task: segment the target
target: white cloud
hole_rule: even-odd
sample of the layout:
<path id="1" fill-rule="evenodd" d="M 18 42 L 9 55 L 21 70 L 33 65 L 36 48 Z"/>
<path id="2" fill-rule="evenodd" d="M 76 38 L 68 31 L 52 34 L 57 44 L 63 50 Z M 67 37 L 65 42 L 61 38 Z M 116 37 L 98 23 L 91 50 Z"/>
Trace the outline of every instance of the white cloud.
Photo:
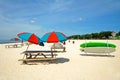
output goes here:
<path id="1" fill-rule="evenodd" d="M 36 19 L 35 17 L 31 19 L 30 22 L 32 24 L 36 22 L 37 21 L 37 17 Z"/>
<path id="2" fill-rule="evenodd" d="M 72 0 L 67 1 L 69 0 L 56 0 L 50 4 L 50 9 L 49 7 L 50 11 L 51 12 L 53 13 L 54 12 L 59 12 L 69 10 L 72 5 Z"/>
<path id="3" fill-rule="evenodd" d="M 79 21 L 83 21 L 83 18 L 81 17 L 77 20 Z"/>
<path id="4" fill-rule="evenodd" d="M 13 24 L 11 23 L 7 23 L 3 24 L 5 23 L 1 24 L 1 25 L 0 29 L 1 27 L 0 32 L 0 36 L 3 36 L 7 38 L 11 38 L 16 36 L 19 32 L 29 32 L 37 34 L 38 36 L 42 36 L 44 34 L 43 31 L 45 31 L 43 27 L 41 26 L 34 25 L 25 23 L 18 23 L 18 22 Z"/>
<path id="5" fill-rule="evenodd" d="M 74 18 L 70 21 L 75 22 L 82 22 L 84 19 L 81 17 L 77 18 Z"/>
<path id="6" fill-rule="evenodd" d="M 31 20 L 30 23 L 35 23 L 35 20 Z"/>

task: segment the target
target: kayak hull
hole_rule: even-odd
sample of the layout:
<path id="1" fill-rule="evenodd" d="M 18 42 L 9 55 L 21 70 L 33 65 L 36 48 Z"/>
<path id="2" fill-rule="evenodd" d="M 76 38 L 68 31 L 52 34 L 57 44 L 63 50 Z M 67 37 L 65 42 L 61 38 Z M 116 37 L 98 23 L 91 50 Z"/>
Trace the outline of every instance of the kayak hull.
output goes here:
<path id="1" fill-rule="evenodd" d="M 84 48 L 81 48 L 81 51 L 87 53 L 111 53 L 115 51 L 115 48 L 107 47 L 88 47 Z"/>

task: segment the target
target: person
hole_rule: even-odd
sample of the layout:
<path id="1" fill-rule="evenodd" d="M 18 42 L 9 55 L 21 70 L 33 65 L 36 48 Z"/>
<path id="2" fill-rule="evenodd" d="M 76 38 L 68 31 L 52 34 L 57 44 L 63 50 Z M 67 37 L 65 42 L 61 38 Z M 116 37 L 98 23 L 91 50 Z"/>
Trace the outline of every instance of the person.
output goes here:
<path id="1" fill-rule="evenodd" d="M 69 42 L 70 44 L 70 39 Z"/>
<path id="2" fill-rule="evenodd" d="M 73 45 L 75 42 L 76 41 L 73 41 Z"/>
<path id="3" fill-rule="evenodd" d="M 21 42 L 22 44 L 21 45 L 23 46 L 23 39 Z"/>
<path id="4" fill-rule="evenodd" d="M 65 45 L 66 44 L 64 40 L 63 44 Z"/>

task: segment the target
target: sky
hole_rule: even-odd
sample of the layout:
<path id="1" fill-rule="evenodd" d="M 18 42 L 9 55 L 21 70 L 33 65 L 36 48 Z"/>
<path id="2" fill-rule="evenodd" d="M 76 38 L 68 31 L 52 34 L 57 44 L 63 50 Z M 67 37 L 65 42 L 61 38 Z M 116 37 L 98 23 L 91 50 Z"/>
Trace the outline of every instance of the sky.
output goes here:
<path id="1" fill-rule="evenodd" d="M 21 32 L 26 32 L 35 33 L 37 36 L 42 37 L 45 33 L 53 31 L 60 32 L 61 32 L 67 35 L 67 36 L 81 34 L 79 35 L 90 33 L 105 31 L 113 31 L 117 32 L 120 31 L 120 0 L 0 0 L 0 38 L 3 39 L 9 39 L 15 37 L 16 37 L 17 34 Z"/>

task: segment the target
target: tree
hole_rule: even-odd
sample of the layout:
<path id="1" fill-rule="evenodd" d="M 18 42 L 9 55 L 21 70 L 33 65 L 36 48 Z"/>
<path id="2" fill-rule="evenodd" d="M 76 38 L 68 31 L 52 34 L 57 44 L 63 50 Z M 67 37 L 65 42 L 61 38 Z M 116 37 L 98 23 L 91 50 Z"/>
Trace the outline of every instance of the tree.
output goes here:
<path id="1" fill-rule="evenodd" d="M 98 39 L 99 37 L 99 33 L 92 33 L 91 35 L 93 39 Z"/>
<path id="2" fill-rule="evenodd" d="M 112 32 L 114 31 L 101 31 L 103 32 L 95 33 L 88 34 L 80 35 L 73 35 L 68 37 L 68 39 L 92 39 L 90 38 L 95 39 L 109 39 L 110 37 L 111 35 L 112 37 Z M 117 34 L 116 32 L 116 39 L 120 39 L 120 30 Z"/>
<path id="3" fill-rule="evenodd" d="M 120 36 L 120 30 L 116 35 L 117 37 Z"/>
<path id="4" fill-rule="evenodd" d="M 84 37 L 85 35 L 85 39 L 91 39 L 92 37 L 92 35 L 90 34 L 85 34 Z"/>
<path id="5" fill-rule="evenodd" d="M 112 31 L 103 31 L 99 33 L 99 38 L 102 39 L 108 39 L 110 35 L 111 37 L 112 35 L 111 36 Z"/>

